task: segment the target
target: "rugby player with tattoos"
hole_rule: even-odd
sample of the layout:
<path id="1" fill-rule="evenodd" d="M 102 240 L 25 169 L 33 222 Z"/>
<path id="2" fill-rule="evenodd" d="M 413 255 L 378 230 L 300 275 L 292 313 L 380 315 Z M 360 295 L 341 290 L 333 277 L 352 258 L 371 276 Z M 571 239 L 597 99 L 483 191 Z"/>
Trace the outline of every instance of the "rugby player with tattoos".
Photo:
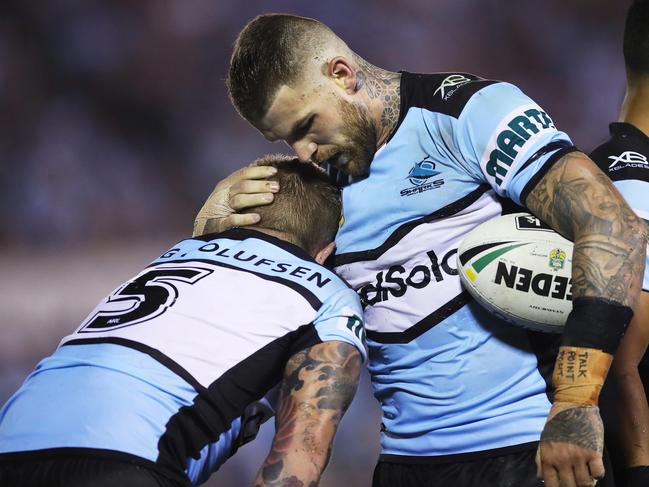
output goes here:
<path id="1" fill-rule="evenodd" d="M 554 124 L 548 113 L 515 86 L 465 73 L 418 74 L 386 71 L 365 61 L 324 24 L 315 20 L 283 14 L 260 15 L 246 25 L 235 42 L 227 84 L 236 110 L 270 141 L 285 140 L 301 160 L 323 165 L 343 188 L 343 222 L 336 238 L 335 269 L 360 295 L 364 308 L 369 350 L 369 367 L 375 395 L 382 405 L 381 455 L 374 473 L 373 486 L 539 486 L 558 487 L 591 486 L 604 477 L 602 425 L 598 411 L 598 396 L 615 352 L 633 313 L 644 269 L 646 229 L 609 180 Z M 574 306 L 563 337 L 556 338 L 512 327 L 481 309 L 461 287 L 455 262 L 458 244 L 467 232 L 503 211 L 498 198 L 510 198 L 575 242 L 572 295 Z M 260 215 L 240 210 L 278 194 L 266 189 L 262 174 L 239 171 L 217 186 L 222 197 L 218 208 L 200 215 L 199 221 L 220 216 L 219 228 L 255 223 Z M 483 251 L 499 252 L 506 243 Z M 606 477 L 598 485 L 613 485 Z"/>
<path id="2" fill-rule="evenodd" d="M 258 161 L 276 172 L 266 183 L 282 185 L 282 193 L 272 204 L 256 210 L 263 216 L 263 225 L 219 233 L 204 233 L 181 241 L 101 302 L 73 334 L 66 336 L 52 356 L 45 358 L 0 411 L 0 486 L 178 487 L 201 484 L 244 444 L 254 439 L 261 424 L 276 413 L 276 432 L 270 452 L 254 483 L 259 486 L 317 487 L 329 459 L 336 430 L 355 393 L 362 361 L 366 357 L 361 305 L 355 292 L 322 264 L 331 252 L 340 217 L 340 193 L 321 169 L 286 156 L 268 156 Z M 211 196 L 204 206 L 210 208 L 216 195 Z"/>

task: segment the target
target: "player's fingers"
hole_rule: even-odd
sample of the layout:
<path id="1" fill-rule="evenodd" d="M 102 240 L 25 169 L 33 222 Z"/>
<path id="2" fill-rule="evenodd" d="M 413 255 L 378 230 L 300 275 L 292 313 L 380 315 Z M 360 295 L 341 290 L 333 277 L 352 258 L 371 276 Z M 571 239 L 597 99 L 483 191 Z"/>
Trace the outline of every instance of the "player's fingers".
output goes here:
<path id="1" fill-rule="evenodd" d="M 552 466 L 545 463 L 542 467 L 542 478 L 545 487 L 564 487 L 560 483 L 558 471 Z"/>
<path id="2" fill-rule="evenodd" d="M 589 462 L 588 465 L 589 470 L 592 477 L 599 480 L 603 478 L 605 474 L 605 470 L 601 454 L 597 456 L 597 457 Z"/>
<path id="3" fill-rule="evenodd" d="M 227 186 L 231 186 L 242 180 L 255 180 L 267 178 L 277 173 L 277 168 L 270 166 L 248 166 L 234 172 L 219 183 L 219 185 Z"/>
<path id="4" fill-rule="evenodd" d="M 270 204 L 273 200 L 275 196 L 271 193 L 260 193 L 258 194 L 241 194 L 230 196 L 229 206 L 232 210 L 237 211 L 246 208 Z"/>
<path id="5" fill-rule="evenodd" d="M 223 231 L 230 228 L 235 227 L 240 227 L 244 226 L 253 225 L 260 221 L 260 215 L 252 213 L 250 214 L 233 214 L 224 219 L 220 222 L 220 226 L 226 225 L 226 227 L 219 230 L 219 231 Z"/>
<path id="6" fill-rule="evenodd" d="M 234 184 L 230 187 L 230 195 L 242 194 L 265 193 L 269 192 L 272 193 L 279 191 L 279 184 L 275 181 L 242 180 Z"/>
<path id="7" fill-rule="evenodd" d="M 541 456 L 540 445 L 537 449 L 535 457 L 535 462 L 537 471 L 536 475 L 538 479 L 543 479 L 543 474 L 541 462 Z"/>
<path id="8" fill-rule="evenodd" d="M 595 485 L 596 481 L 591 475 L 589 470 L 587 464 L 583 462 L 578 462 L 573 466 L 573 470 L 576 481 L 577 487 L 592 487 Z"/>
<path id="9" fill-rule="evenodd" d="M 560 487 L 577 487 L 574 472 L 571 464 L 561 465 L 558 472 L 559 476 L 559 483 Z"/>

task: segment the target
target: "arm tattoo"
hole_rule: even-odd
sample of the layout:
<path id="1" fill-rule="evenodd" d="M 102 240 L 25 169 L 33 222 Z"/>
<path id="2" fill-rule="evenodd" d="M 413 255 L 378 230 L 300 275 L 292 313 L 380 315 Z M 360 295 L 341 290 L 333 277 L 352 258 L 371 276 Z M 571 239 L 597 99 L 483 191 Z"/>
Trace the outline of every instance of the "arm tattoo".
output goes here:
<path id="1" fill-rule="evenodd" d="M 297 353 L 288 361 L 281 387 L 280 406 L 276 416 L 276 431 L 271 450 L 264 463 L 258 476 L 256 485 L 265 486 L 316 487 L 317 481 L 301 479 L 289 470 L 288 460 L 289 454 L 298 450 L 305 454 L 311 464 L 307 470 L 317 473 L 318 479 L 329 460 L 334 435 L 339 423 L 350 404 L 356 391 L 360 372 L 361 360 L 360 353 L 351 345 L 341 342 L 326 342 Z"/>
<path id="2" fill-rule="evenodd" d="M 355 56 L 355 59 L 358 64 L 357 79 L 357 90 L 365 89 L 371 99 L 379 99 L 383 104 L 383 111 L 381 115 L 381 128 L 380 132 L 386 136 L 391 133 L 398 121 L 400 108 L 400 74 L 381 69 L 367 62 L 359 56 Z"/>
<path id="3" fill-rule="evenodd" d="M 542 433 L 541 438 L 541 443 L 554 442 L 568 443 L 582 448 L 593 450 L 601 454 L 603 450 L 603 439 L 604 431 L 602 421 L 599 415 L 599 409 L 596 407 L 575 407 L 560 412 L 547 423 Z"/>
<path id="4" fill-rule="evenodd" d="M 639 293 L 644 267 L 644 258 L 647 234 L 645 224 L 634 214 L 606 175 L 600 171 L 582 153 L 574 152 L 565 156 L 556 163 L 530 193 L 525 203 L 530 210 L 567 238 L 574 241 L 573 268 L 573 296 L 578 297 L 586 296 L 598 297 L 632 307 Z"/>

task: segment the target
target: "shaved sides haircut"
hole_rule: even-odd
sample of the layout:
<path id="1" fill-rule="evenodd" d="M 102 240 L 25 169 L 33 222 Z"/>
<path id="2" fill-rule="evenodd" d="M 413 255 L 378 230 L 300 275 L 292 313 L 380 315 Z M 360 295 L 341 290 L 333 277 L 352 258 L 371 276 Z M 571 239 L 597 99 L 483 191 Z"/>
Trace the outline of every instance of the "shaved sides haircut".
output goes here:
<path id="1" fill-rule="evenodd" d="M 627 14 L 624 33 L 623 50 L 626 68 L 629 75 L 644 76 L 649 75 L 649 0 L 635 0 L 630 7 Z"/>
<path id="2" fill-rule="evenodd" d="M 339 188 L 332 184 L 324 171 L 314 164 L 301 162 L 296 158 L 278 154 L 265 156 L 250 164 L 257 166 L 272 166 L 277 168 L 277 173 L 266 180 L 279 182 L 280 192 L 275 194 L 272 204 L 248 208 L 240 213 L 258 213 L 261 218 L 260 222 L 250 228 L 257 227 L 282 232 L 294 243 L 308 252 L 317 252 L 326 244 L 333 242 L 341 219 L 342 206 Z"/>
<path id="3" fill-rule="evenodd" d="M 232 103 L 242 117 L 253 123 L 261 119 L 268 110 L 275 95 L 282 85 L 288 85 L 300 79 L 307 61 L 314 58 L 317 53 L 322 50 L 327 37 L 336 36 L 329 28 L 317 20 L 286 14 L 265 14 L 257 17 L 247 24 L 236 39 L 230 65 L 229 75 L 226 83 Z"/>

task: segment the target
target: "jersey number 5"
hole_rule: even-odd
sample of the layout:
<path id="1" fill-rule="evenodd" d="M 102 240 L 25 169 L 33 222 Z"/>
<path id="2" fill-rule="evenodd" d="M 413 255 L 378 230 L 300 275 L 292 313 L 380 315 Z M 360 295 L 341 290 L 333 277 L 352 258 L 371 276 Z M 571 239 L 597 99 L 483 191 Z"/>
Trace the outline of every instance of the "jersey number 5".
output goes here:
<path id="1" fill-rule="evenodd" d="M 192 285 L 213 272 L 209 269 L 192 266 L 161 266 L 147 270 L 123 285 L 105 299 L 83 323 L 77 333 L 101 332 L 112 330 L 141 323 L 152 319 L 162 314 L 175 303 L 178 295 L 177 283 Z"/>

